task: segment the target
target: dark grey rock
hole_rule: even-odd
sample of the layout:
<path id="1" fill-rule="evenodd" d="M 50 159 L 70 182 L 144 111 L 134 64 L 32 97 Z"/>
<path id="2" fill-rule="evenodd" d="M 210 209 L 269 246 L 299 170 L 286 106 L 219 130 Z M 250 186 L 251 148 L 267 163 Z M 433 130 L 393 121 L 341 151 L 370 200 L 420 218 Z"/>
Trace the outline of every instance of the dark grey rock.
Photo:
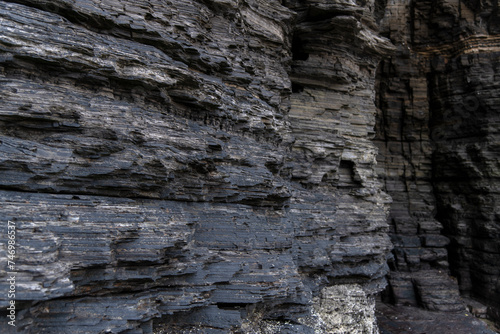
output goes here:
<path id="1" fill-rule="evenodd" d="M 0 2 L 0 101 L 0 221 L 16 221 L 18 242 L 17 275 L 18 326 L 24 333 L 298 333 L 310 333 L 331 328 L 376 332 L 373 295 L 385 288 L 386 257 L 392 245 L 386 231 L 389 197 L 383 192 L 374 169 L 376 149 L 371 139 L 375 122 L 374 86 L 377 63 L 393 46 L 377 33 L 372 6 L 335 2 L 225 1 L 53 1 L 30 1 Z M 341 314 L 344 296 L 353 314 Z M 10 301 L 2 294 L 0 304 L 5 307 Z M 340 324 L 330 312 L 342 315 Z M 1 272 L 3 290 L 7 272 Z M 354 324 L 351 319 L 365 314 Z"/>
<path id="2" fill-rule="evenodd" d="M 418 288 L 410 304 L 443 309 L 443 301 L 448 298 L 449 311 L 455 311 L 457 293 L 483 301 L 493 310 L 498 310 L 500 297 L 498 288 L 499 266 L 498 174 L 499 170 L 498 147 L 498 97 L 500 93 L 499 67 L 500 59 L 497 24 L 498 4 L 490 6 L 477 1 L 440 1 L 379 2 L 386 15 L 380 20 L 381 32 L 398 47 L 393 56 L 383 60 L 380 65 L 377 80 L 377 103 L 378 111 L 376 143 L 380 150 L 378 170 L 393 201 L 390 220 L 390 234 L 395 246 L 390 283 L 393 300 L 406 300 L 411 297 L 406 287 L 414 284 L 431 287 L 433 291 L 423 292 Z M 457 280 L 458 284 L 445 284 L 439 272 L 446 273 Z M 421 243 L 416 253 L 417 235 Z"/>
<path id="3" fill-rule="evenodd" d="M 484 302 L 488 318 L 499 319 L 498 130 L 499 74 L 498 3 L 434 1 L 210 0 L 163 1 L 19 0 L 0 2 L 0 222 L 15 221 L 17 236 L 16 280 L 17 328 L 26 333 L 312 333 L 321 332 L 376 333 L 374 296 L 385 288 L 388 273 L 389 290 L 385 292 L 397 305 L 421 306 L 435 311 L 463 312 L 461 293 Z M 8 289 L 6 243 L 0 243 L 0 289 Z M 2 319 L 10 299 L 1 293 Z M 0 322 L 0 332 L 12 331 L 5 322 Z"/>

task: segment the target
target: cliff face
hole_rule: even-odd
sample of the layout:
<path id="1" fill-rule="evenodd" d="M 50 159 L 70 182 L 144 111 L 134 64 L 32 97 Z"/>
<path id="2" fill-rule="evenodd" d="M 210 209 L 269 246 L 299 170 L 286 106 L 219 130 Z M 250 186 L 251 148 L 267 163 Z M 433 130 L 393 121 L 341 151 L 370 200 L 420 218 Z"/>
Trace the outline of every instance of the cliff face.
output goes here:
<path id="1" fill-rule="evenodd" d="M 373 296 L 385 287 L 386 256 L 391 247 L 386 225 L 389 197 L 382 192 L 374 170 L 376 149 L 371 140 L 375 120 L 374 89 L 377 63 L 393 46 L 376 34 L 373 2 L 317 1 L 296 2 L 211 0 L 189 1 L 35 1 L 0 2 L 1 96 L 0 194 L 2 224 L 16 222 L 17 252 L 15 263 L 17 328 L 26 333 L 277 333 L 312 333 L 316 331 L 376 332 Z M 2 289 L 8 289 L 7 246 L 2 242 Z M 2 294 L 2 311 L 11 302 Z M 2 321 L 2 331 L 13 329 Z"/>
<path id="2" fill-rule="evenodd" d="M 380 150 L 378 169 L 385 182 L 385 189 L 393 198 L 390 217 L 391 237 L 395 247 L 390 278 L 390 297 L 398 304 L 420 305 L 430 309 L 452 311 L 462 308 L 458 293 L 475 298 L 489 306 L 488 311 L 490 317 L 499 319 L 500 286 L 499 257 L 499 144 L 500 48 L 498 3 L 485 1 L 419 1 L 393 2 L 389 1 L 385 11 L 386 15 L 382 23 L 382 35 L 389 37 L 397 47 L 397 52 L 381 63 L 377 78 L 377 104 L 378 108 L 377 145 Z"/>
<path id="3" fill-rule="evenodd" d="M 8 290 L 12 274 L 16 279 L 16 328 L 27 333 L 377 333 L 374 296 L 384 290 L 389 269 L 389 295 L 395 302 L 444 311 L 464 309 L 459 290 L 491 305 L 490 314 L 498 313 L 498 218 L 498 100 L 499 92 L 498 4 L 489 2 L 321 0 L 191 0 L 175 1 L 20 0 L 0 2 L 0 219 L 5 229 L 0 250 L 2 292 Z M 7 221 L 16 223 L 16 266 L 8 268 Z M 10 300 L 4 293 L 0 297 L 3 319 Z M 13 329 L 5 322 L 0 322 L 2 333 Z"/>

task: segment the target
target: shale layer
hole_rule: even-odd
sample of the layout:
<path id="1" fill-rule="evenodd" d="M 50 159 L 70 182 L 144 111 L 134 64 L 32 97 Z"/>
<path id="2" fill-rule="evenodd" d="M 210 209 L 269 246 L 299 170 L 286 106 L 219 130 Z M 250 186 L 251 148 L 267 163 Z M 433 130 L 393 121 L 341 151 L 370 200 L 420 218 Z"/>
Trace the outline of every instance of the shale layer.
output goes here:
<path id="1" fill-rule="evenodd" d="M 384 290 L 385 301 L 445 312 L 464 312 L 463 295 L 482 302 L 490 319 L 500 319 L 499 175 L 500 32 L 498 3 L 489 1 L 261 0 L 18 0 L 0 2 L 0 223 L 3 229 L 0 247 L 0 291 L 10 290 L 9 278 L 15 275 L 15 298 L 0 294 L 1 319 L 7 319 L 6 307 L 16 300 L 16 328 L 0 320 L 0 332 L 43 333 L 265 333 L 378 333 L 374 297 Z M 9 267 L 8 222 L 16 227 L 15 265 Z"/>
<path id="2" fill-rule="evenodd" d="M 373 296 L 385 287 L 386 257 L 392 246 L 387 233 L 388 196 L 383 192 L 374 169 L 377 150 L 371 139 L 375 122 L 375 78 L 378 61 L 394 47 L 377 34 L 373 6 L 344 2 L 302 2 L 210 0 L 196 1 L 58 1 L 0 2 L 1 87 L 0 196 L 2 225 L 13 220 L 17 230 L 16 281 L 17 328 L 24 333 L 251 333 L 376 332 Z M 8 289 L 8 270 L 1 272 L 0 290 Z M 2 267 L 7 269 L 6 246 L 2 244 Z M 4 310 L 10 301 L 2 294 L 1 306 Z M 2 322 L 2 331 L 11 330 Z"/>
<path id="3" fill-rule="evenodd" d="M 499 161 L 500 51 L 499 29 L 500 19 L 497 3 L 466 1 L 409 1 L 403 2 L 388 2 L 381 25 L 381 34 L 391 39 L 397 48 L 397 53 L 381 62 L 377 76 L 377 100 L 378 114 L 376 143 L 380 150 L 378 170 L 393 201 L 389 222 L 391 239 L 394 246 L 388 298 L 398 305 L 422 306 L 429 310 L 448 311 L 461 311 L 466 306 L 460 295 L 478 300 L 486 305 L 483 315 L 499 321 L 500 280 L 500 230 Z"/>

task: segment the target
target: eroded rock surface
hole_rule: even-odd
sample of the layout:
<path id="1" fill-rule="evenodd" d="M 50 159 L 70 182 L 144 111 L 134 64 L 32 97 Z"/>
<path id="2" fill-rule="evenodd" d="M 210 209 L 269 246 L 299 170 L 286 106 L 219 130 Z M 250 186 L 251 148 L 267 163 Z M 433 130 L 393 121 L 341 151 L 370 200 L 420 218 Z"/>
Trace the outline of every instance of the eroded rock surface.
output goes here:
<path id="1" fill-rule="evenodd" d="M 378 35 L 374 1 L 263 1 L 255 0 L 123 1 L 61 0 L 48 2 L 34 1 L 0 2 L 1 87 L 0 136 L 0 199 L 2 225 L 13 220 L 17 228 L 16 286 L 17 328 L 24 333 L 310 333 L 320 332 L 375 333 L 373 295 L 385 288 L 386 257 L 392 245 L 387 235 L 388 196 L 383 192 L 374 169 L 377 151 L 371 140 L 375 123 L 375 77 L 378 61 L 394 47 Z M 344 295 L 350 304 L 351 316 L 335 308 Z M 1 247 L 2 269 L 7 269 L 5 243 Z M 8 270 L 2 270 L 0 287 L 4 292 Z M 1 294 L 2 311 L 10 301 Z M 12 329 L 2 322 L 2 332 Z"/>
<path id="2" fill-rule="evenodd" d="M 465 311 L 459 312 L 438 312 L 426 310 L 419 307 L 382 304 L 377 304 L 376 312 L 379 328 L 381 334 L 413 334 L 430 333 L 483 334 L 494 334 L 498 333 L 492 330 L 482 321 L 476 318 L 470 313 Z"/>
<path id="3" fill-rule="evenodd" d="M 497 2 L 479 1 L 443 1 L 387 1 L 381 25 L 381 34 L 391 39 L 397 48 L 396 54 L 381 63 L 377 78 L 377 104 L 379 111 L 377 130 L 377 142 L 380 150 L 378 170 L 384 179 L 385 189 L 393 199 L 390 218 L 391 238 L 394 244 L 390 289 L 392 300 L 399 305 L 419 305 L 432 310 L 458 311 L 466 308 L 457 291 L 479 300 L 487 305 L 490 318 L 499 319 L 500 268 L 499 172 L 499 129 L 500 63 L 499 10 Z"/>
<path id="4" fill-rule="evenodd" d="M 499 319 L 499 171 L 500 21 L 497 1 L 289 0 L 196 0 L 176 1 L 18 0 L 0 2 L 0 219 L 3 227 L 10 221 L 16 223 L 16 329 L 28 333 L 376 333 L 373 296 L 384 289 L 390 264 L 388 297 L 398 306 L 411 305 L 435 311 L 460 312 L 450 325 L 484 329 L 473 322 L 462 322 L 466 306 L 460 295 L 480 301 L 481 316 Z M 9 289 L 6 236 L 3 232 L 0 250 L 0 290 Z M 435 314 L 421 313 L 421 329 L 427 331 Z M 397 309 L 386 307 L 385 325 L 392 326 L 391 314 Z M 0 297 L 2 319 L 9 301 L 4 293 Z M 6 321 L 0 323 L 1 332 L 12 332 Z"/>

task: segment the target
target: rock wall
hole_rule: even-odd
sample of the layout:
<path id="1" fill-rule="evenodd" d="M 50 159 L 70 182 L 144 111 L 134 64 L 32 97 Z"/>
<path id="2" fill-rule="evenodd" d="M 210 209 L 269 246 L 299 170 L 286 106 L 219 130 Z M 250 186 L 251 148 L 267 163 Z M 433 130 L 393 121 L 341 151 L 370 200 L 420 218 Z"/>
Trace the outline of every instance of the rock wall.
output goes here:
<path id="1" fill-rule="evenodd" d="M 392 246 L 387 234 L 388 197 L 382 190 L 375 171 L 377 149 L 372 141 L 375 118 L 375 80 L 378 61 L 394 47 L 377 33 L 377 10 L 373 1 L 336 1 L 200 0 L 166 1 L 25 0 L 0 2 L 0 206 L 0 220 L 4 229 L 0 251 L 2 292 L 9 288 L 8 277 L 15 275 L 16 329 L 24 333 L 244 333 L 376 333 L 373 296 L 385 287 L 386 257 Z M 7 266 L 7 221 L 16 223 L 16 253 L 14 269 Z M 10 300 L 3 292 L 0 297 L 3 320 Z M 2 333 L 15 329 L 2 320 Z"/>
<path id="2" fill-rule="evenodd" d="M 373 297 L 385 288 L 389 267 L 387 298 L 398 305 L 420 306 L 435 311 L 463 311 L 462 294 L 485 303 L 490 317 L 500 319 L 499 172 L 500 21 L 497 1 L 431 0 L 190 0 L 176 1 L 17 0 L 0 2 L 0 217 L 2 232 L 0 251 L 0 290 L 10 290 L 9 278 L 15 276 L 16 329 L 1 320 L 1 332 L 56 333 L 377 333 Z M 16 264 L 9 268 L 7 223 L 16 224 Z M 0 294 L 1 317 L 6 320 L 6 307 L 13 298 Z"/>
<path id="3" fill-rule="evenodd" d="M 499 10 L 497 1 L 442 1 L 387 1 L 382 22 L 382 35 L 389 37 L 397 47 L 397 52 L 380 65 L 377 80 L 377 105 L 379 110 L 377 126 L 377 140 L 380 151 L 378 169 L 385 181 L 385 189 L 393 198 L 390 217 L 391 237 L 395 247 L 390 277 L 390 295 L 395 303 L 424 306 L 429 309 L 451 311 L 463 308 L 458 291 L 488 305 L 489 317 L 499 319 L 500 281 L 499 260 L 499 145 L 500 47 Z"/>

